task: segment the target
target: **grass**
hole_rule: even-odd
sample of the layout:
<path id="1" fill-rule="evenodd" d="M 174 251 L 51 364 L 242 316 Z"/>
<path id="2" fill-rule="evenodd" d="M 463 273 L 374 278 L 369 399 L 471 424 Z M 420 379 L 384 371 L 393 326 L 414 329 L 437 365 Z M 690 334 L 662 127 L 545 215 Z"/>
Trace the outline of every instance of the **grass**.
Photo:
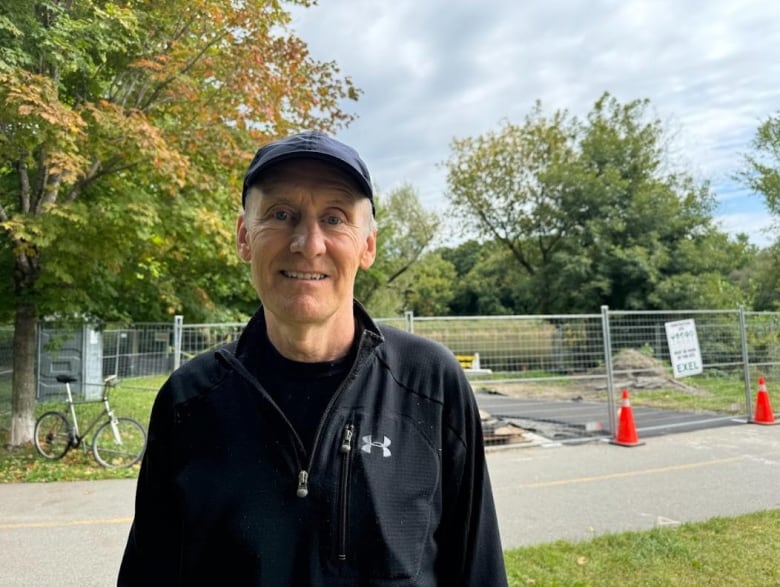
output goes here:
<path id="1" fill-rule="evenodd" d="M 8 430 L 4 422 L 4 426 L 0 431 L 0 483 L 42 482 L 131 478 L 135 478 L 138 473 L 139 465 L 124 469 L 107 469 L 102 467 L 95 461 L 91 451 L 91 434 L 86 441 L 86 453 L 82 448 L 70 450 L 61 460 L 51 461 L 41 458 L 32 445 L 17 449 L 9 450 L 7 440 Z M 146 428 L 152 403 L 158 389 L 166 377 L 154 377 L 121 381 L 110 395 L 111 406 L 117 416 L 128 416 L 136 419 Z M 80 429 L 90 423 L 101 411 L 103 403 L 92 402 L 76 406 Z M 65 402 L 40 403 L 36 408 L 36 416 L 48 410 L 64 411 L 66 407 Z"/>
<path id="2" fill-rule="evenodd" d="M 714 518 L 705 522 L 683 524 L 676 527 L 664 527 L 646 531 L 604 535 L 585 542 L 558 542 L 506 551 L 505 556 L 510 586 L 572 586 L 589 587 L 618 585 L 622 587 L 643 586 L 711 586 L 780 585 L 780 567 L 776 560 L 780 545 L 777 528 L 780 523 L 780 510 L 770 510 L 731 518 Z"/>

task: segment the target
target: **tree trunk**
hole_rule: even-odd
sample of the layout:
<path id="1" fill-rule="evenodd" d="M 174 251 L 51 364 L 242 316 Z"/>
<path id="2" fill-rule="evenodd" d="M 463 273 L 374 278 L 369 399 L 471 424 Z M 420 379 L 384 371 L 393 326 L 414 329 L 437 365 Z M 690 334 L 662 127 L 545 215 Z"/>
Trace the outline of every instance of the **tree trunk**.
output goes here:
<path id="1" fill-rule="evenodd" d="M 11 420 L 11 432 L 9 441 L 10 447 L 17 447 L 33 441 L 35 415 L 36 389 L 35 364 L 38 320 L 37 309 L 34 303 L 21 303 L 16 309 L 13 343 L 12 415 Z"/>

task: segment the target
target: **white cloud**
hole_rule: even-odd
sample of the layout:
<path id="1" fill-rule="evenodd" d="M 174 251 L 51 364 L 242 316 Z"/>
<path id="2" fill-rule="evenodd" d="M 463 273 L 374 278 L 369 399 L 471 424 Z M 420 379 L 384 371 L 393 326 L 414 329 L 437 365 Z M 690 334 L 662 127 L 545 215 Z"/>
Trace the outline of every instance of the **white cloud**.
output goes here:
<path id="1" fill-rule="evenodd" d="M 718 223 L 721 229 L 730 234 L 743 233 L 749 236 L 750 242 L 760 247 L 765 247 L 770 245 L 775 241 L 776 229 L 773 225 L 772 220 L 767 214 L 759 212 L 746 213 L 739 213 L 725 214 L 718 217 Z"/>
<path id="2" fill-rule="evenodd" d="M 544 2 L 441 0 L 324 0 L 310 9 L 294 9 L 292 28 L 307 42 L 316 60 L 335 60 L 364 92 L 358 104 L 345 104 L 360 117 L 339 137 L 360 149 L 381 189 L 387 191 L 407 181 L 417 188 L 426 207 L 444 208 L 445 172 L 437 165 L 448 159 L 451 140 L 496 130 L 502 118 L 520 122 L 538 98 L 547 112 L 563 108 L 581 117 L 606 90 L 622 101 L 648 97 L 655 111 L 676 135 L 673 159 L 698 177 L 709 179 L 722 202 L 718 213 L 726 230 L 743 230 L 747 219 L 767 217 L 761 198 L 736 188 L 732 179 L 760 121 L 780 109 L 780 62 L 775 58 L 780 41 L 780 3 L 757 0 L 715 0 L 707 2 L 681 2 L 677 0 L 551 0 Z M 751 240 L 766 243 L 752 231 Z"/>

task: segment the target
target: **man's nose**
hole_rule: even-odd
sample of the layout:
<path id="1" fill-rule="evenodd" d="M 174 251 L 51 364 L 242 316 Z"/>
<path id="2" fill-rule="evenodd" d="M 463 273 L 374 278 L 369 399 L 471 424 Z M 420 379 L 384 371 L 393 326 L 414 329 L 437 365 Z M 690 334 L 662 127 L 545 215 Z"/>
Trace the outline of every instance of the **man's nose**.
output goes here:
<path id="1" fill-rule="evenodd" d="M 313 257 L 325 252 L 325 240 L 321 225 L 317 219 L 306 220 L 301 220 L 295 228 L 291 242 L 291 252 L 300 253 L 307 257 Z"/>

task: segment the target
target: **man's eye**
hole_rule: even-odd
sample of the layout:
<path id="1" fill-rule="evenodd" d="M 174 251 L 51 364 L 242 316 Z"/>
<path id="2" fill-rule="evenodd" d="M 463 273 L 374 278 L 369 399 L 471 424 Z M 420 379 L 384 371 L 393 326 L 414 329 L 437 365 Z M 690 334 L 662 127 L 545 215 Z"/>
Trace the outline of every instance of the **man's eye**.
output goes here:
<path id="1" fill-rule="evenodd" d="M 278 210 L 273 213 L 273 219 L 281 221 L 285 221 L 290 218 L 290 214 L 286 211 L 282 210 Z"/>
<path id="2" fill-rule="evenodd" d="M 341 218 L 340 217 L 331 215 L 325 218 L 325 222 L 330 225 L 337 225 L 342 223 L 343 222 Z"/>

